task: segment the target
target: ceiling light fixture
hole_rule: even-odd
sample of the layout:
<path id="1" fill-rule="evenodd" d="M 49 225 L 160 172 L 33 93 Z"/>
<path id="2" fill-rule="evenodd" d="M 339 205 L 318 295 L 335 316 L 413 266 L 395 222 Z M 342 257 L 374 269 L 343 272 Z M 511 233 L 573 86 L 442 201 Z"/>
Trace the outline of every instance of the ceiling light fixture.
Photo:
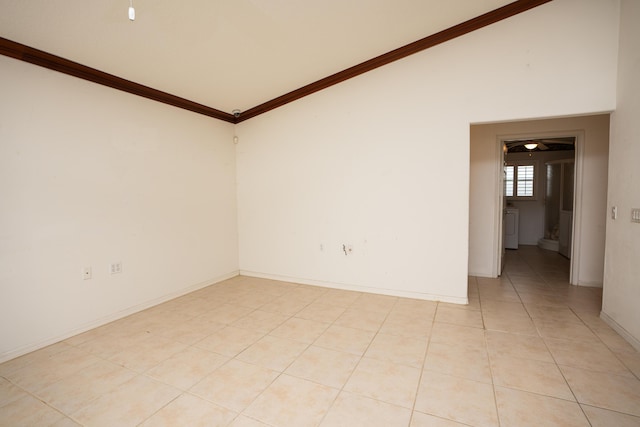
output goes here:
<path id="1" fill-rule="evenodd" d="M 132 3 L 133 0 L 130 0 L 130 5 L 128 9 L 128 16 L 129 20 L 134 21 L 135 19 L 135 10 Z"/>
<path id="2" fill-rule="evenodd" d="M 524 145 L 526 149 L 531 150 L 537 148 L 538 144 L 536 143 L 528 143 Z"/>

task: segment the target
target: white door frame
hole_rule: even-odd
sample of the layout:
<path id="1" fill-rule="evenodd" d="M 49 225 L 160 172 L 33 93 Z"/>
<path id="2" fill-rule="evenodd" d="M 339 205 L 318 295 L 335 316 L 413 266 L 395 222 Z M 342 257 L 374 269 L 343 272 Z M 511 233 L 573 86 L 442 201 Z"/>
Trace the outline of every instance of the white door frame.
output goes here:
<path id="1" fill-rule="evenodd" d="M 504 268 L 503 264 L 504 260 L 505 247 L 504 244 L 504 225 L 503 221 L 504 217 L 504 199 L 504 164 L 505 146 L 504 141 L 509 139 L 498 135 L 498 140 L 496 145 L 497 149 L 497 166 L 496 170 L 497 182 L 497 207 L 495 211 L 494 222 L 494 228 L 497 232 L 497 236 L 494 241 L 494 254 L 497 254 L 495 258 L 494 274 L 495 278 L 501 276 Z"/>
<path id="2" fill-rule="evenodd" d="M 495 229 L 494 251 L 495 257 L 494 274 L 497 278 L 502 273 L 503 229 L 504 189 L 503 176 L 504 154 L 503 149 L 504 141 L 518 139 L 545 139 L 565 137 L 575 137 L 574 198 L 573 203 L 572 244 L 570 264 L 570 276 L 569 283 L 576 286 L 579 282 L 579 275 L 581 238 L 582 206 L 583 182 L 584 142 L 585 134 L 583 130 L 561 131 L 498 135 L 496 145 L 496 176 L 497 198 L 495 205 L 495 215 L 494 219 Z"/>

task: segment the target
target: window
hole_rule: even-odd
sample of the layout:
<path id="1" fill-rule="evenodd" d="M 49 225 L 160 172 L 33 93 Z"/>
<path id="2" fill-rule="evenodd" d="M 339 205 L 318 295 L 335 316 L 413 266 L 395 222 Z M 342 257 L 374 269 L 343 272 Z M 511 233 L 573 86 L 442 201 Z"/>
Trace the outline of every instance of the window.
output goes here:
<path id="1" fill-rule="evenodd" d="M 512 198 L 534 198 L 534 188 L 535 166 L 532 164 L 520 164 L 518 165 L 506 165 L 504 169 L 505 175 L 505 196 Z"/>

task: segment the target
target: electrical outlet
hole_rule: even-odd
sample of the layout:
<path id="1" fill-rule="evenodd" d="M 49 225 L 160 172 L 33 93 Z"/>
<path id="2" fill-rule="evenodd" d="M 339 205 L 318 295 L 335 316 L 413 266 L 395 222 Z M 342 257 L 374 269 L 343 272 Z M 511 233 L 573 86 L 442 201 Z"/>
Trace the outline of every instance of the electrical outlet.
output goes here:
<path id="1" fill-rule="evenodd" d="M 640 223 L 640 209 L 636 208 L 633 208 L 631 212 L 631 222 Z"/>
<path id="2" fill-rule="evenodd" d="M 117 262 L 115 263 L 111 263 L 109 269 L 110 274 L 118 274 L 122 272 L 122 264 L 121 262 Z"/>
<path id="3" fill-rule="evenodd" d="M 90 265 L 89 267 L 84 267 L 82 271 L 83 280 L 87 280 L 92 278 L 92 273 Z"/>

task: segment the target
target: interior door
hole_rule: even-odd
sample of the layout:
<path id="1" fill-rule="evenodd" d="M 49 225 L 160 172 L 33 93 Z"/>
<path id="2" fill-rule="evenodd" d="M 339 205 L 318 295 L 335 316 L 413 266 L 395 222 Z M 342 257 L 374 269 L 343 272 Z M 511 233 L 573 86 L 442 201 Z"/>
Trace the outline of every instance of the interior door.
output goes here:
<path id="1" fill-rule="evenodd" d="M 505 171 L 504 167 L 506 164 L 505 156 L 507 152 L 507 148 L 506 143 L 502 142 L 502 152 L 500 165 L 501 169 L 500 177 L 501 177 L 499 188 L 500 188 L 501 199 L 500 208 L 502 212 L 502 223 L 501 232 L 500 253 L 498 271 L 498 275 L 501 276 L 504 270 L 506 261 L 505 259 L 506 249 L 506 245 L 505 241 L 506 237 L 506 205 L 507 207 L 505 192 Z"/>
<path id="2" fill-rule="evenodd" d="M 560 202 L 559 225 L 559 253 L 571 260 L 573 218 L 574 190 L 574 161 L 562 163 L 561 198 Z"/>

